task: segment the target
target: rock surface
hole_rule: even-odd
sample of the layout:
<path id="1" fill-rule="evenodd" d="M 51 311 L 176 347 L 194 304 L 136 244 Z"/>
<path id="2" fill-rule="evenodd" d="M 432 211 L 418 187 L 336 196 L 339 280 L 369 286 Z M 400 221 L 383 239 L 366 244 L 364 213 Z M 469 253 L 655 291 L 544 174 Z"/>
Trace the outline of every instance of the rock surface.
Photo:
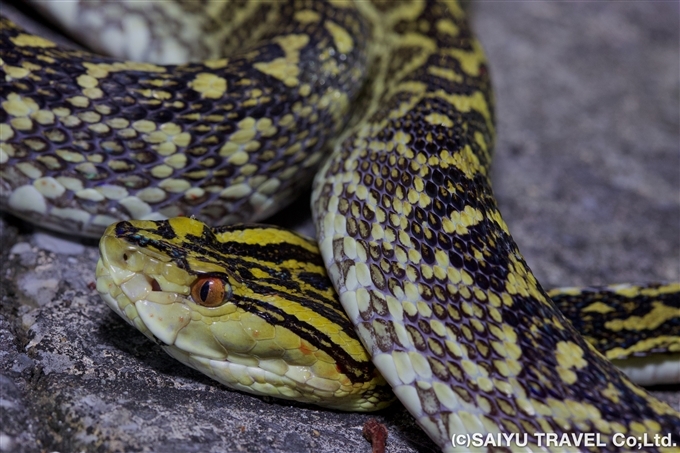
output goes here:
<path id="1" fill-rule="evenodd" d="M 680 280 L 680 183 L 678 66 L 679 58 L 678 3 L 616 3 L 478 2 L 472 9 L 476 28 L 491 61 L 497 96 L 498 139 L 493 178 L 501 209 L 527 261 L 544 286 L 600 284 L 629 281 Z M 434 448 L 399 404 L 374 415 L 340 413 L 254 397 L 231 391 L 167 357 L 162 350 L 110 312 L 94 290 L 94 268 L 98 252 L 93 244 L 59 242 L 10 217 L 1 219 L 0 392 L 0 452 L 150 451 L 163 452 L 283 451 L 288 452 L 320 451 L 341 452 L 371 451 L 361 434 L 362 425 L 373 415 L 388 428 L 389 452 L 428 451 Z M 273 219 L 289 227 L 309 212 L 304 199 L 291 210 Z M 680 410 L 680 386 L 655 389 L 654 394 Z"/>

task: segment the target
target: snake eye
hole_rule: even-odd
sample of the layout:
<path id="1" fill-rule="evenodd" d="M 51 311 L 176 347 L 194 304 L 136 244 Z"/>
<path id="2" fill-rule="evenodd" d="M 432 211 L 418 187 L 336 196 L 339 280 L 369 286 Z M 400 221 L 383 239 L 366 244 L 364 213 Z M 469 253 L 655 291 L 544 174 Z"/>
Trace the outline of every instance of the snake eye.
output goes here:
<path id="1" fill-rule="evenodd" d="M 199 277 L 192 286 L 191 291 L 191 295 L 195 303 L 208 307 L 215 307 L 219 306 L 231 298 L 232 292 L 231 286 L 223 279 L 216 277 Z"/>

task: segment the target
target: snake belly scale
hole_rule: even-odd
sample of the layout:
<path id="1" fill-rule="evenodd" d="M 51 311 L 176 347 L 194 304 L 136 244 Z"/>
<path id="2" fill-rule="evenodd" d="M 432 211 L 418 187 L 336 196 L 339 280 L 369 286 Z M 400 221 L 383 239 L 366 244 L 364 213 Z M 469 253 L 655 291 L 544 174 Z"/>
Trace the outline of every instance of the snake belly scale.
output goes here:
<path id="1" fill-rule="evenodd" d="M 280 361 L 286 346 L 305 339 L 303 362 L 313 352 L 325 381 L 291 373 L 292 388 L 313 387 L 309 401 L 333 407 L 373 410 L 387 399 L 384 382 L 366 362 L 346 324 L 328 304 L 327 288 L 316 277 L 324 263 L 342 304 L 377 369 L 439 448 L 449 452 L 453 433 L 529 433 L 531 451 L 545 450 L 531 433 L 600 432 L 609 450 L 624 450 L 611 444 L 612 435 L 669 435 L 680 445 L 680 414 L 636 386 L 582 338 L 555 306 L 526 265 L 497 209 L 488 175 L 495 133 L 490 79 L 483 51 L 469 29 L 463 9 L 456 2 L 299 2 L 263 4 L 282 24 L 232 58 L 178 66 L 123 63 L 57 47 L 2 20 L 2 147 L 0 153 L 3 209 L 53 228 L 97 235 L 113 220 L 103 240 L 98 287 L 113 309 L 151 338 L 207 355 L 207 360 L 167 347 L 173 356 L 235 387 L 265 394 L 287 369 Z M 259 218 L 277 207 L 302 181 L 297 172 L 315 168 L 324 146 L 348 121 L 351 127 L 337 140 L 334 153 L 316 175 L 312 203 L 323 262 L 310 256 L 314 246 L 296 236 L 261 227 L 211 230 L 193 219 L 154 220 L 183 214 L 213 223 Z M 232 344 L 223 325 L 234 312 L 259 324 L 258 332 L 283 331 L 299 335 L 289 343 L 271 342 L 280 355 L 246 377 L 227 378 L 208 361 L 231 354 L 238 369 L 256 366 L 246 350 L 264 347 L 244 333 Z M 284 257 L 263 246 L 284 243 L 299 256 L 283 267 Z M 350 106 L 367 78 L 371 89 L 349 116 Z M 299 291 L 320 302 L 315 311 L 300 315 L 312 305 L 297 300 Z M 279 308 L 257 298 L 279 294 Z M 355 401 L 347 406 L 330 400 L 348 394 Z M 283 397 L 298 398 L 297 390 L 278 390 Z M 224 310 L 213 322 L 207 315 Z"/>

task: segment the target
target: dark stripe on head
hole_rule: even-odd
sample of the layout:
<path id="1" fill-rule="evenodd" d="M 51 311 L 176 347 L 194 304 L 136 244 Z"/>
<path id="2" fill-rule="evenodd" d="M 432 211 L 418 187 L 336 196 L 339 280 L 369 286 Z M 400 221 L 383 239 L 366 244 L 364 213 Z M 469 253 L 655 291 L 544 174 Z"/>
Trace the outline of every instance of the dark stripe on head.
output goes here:
<path id="1" fill-rule="evenodd" d="M 367 382 L 374 378 L 376 373 L 375 368 L 371 361 L 361 362 L 356 360 L 342 348 L 336 344 L 324 333 L 318 330 L 314 326 L 303 321 L 273 305 L 260 301 L 248 298 L 235 297 L 231 301 L 244 310 L 257 316 L 274 325 L 279 325 L 288 329 L 297 335 L 325 352 L 336 361 L 338 369 L 345 374 L 354 382 Z M 350 328 L 348 334 L 358 342 L 359 341 L 353 329 Z"/>

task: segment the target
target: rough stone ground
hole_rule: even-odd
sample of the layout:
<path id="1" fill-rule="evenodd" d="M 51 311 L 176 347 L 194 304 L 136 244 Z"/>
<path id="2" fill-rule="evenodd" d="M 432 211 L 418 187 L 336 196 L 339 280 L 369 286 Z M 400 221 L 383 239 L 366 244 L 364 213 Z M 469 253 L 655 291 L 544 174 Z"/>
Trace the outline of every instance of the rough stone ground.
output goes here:
<path id="1" fill-rule="evenodd" d="M 530 266 L 546 287 L 631 281 L 680 280 L 679 32 L 677 3 L 479 2 L 473 5 L 474 23 L 491 61 L 497 96 L 498 140 L 493 180 L 503 213 Z M 202 452 L 247 451 L 257 452 L 370 451 L 360 432 L 369 415 L 341 413 L 282 403 L 233 392 L 165 356 L 159 348 L 110 312 L 93 289 L 96 247 L 57 241 L 14 219 L 5 217 L 0 224 L 1 251 L 0 362 L 0 452 L 107 452 L 111 451 Z M 431 451 L 432 446 L 399 404 L 376 415 L 389 429 L 388 452 Z M 680 410 L 680 386 L 656 388 L 654 393 Z M 299 203 L 295 212 L 279 215 L 275 221 L 289 225 L 308 213 L 306 200 Z"/>

